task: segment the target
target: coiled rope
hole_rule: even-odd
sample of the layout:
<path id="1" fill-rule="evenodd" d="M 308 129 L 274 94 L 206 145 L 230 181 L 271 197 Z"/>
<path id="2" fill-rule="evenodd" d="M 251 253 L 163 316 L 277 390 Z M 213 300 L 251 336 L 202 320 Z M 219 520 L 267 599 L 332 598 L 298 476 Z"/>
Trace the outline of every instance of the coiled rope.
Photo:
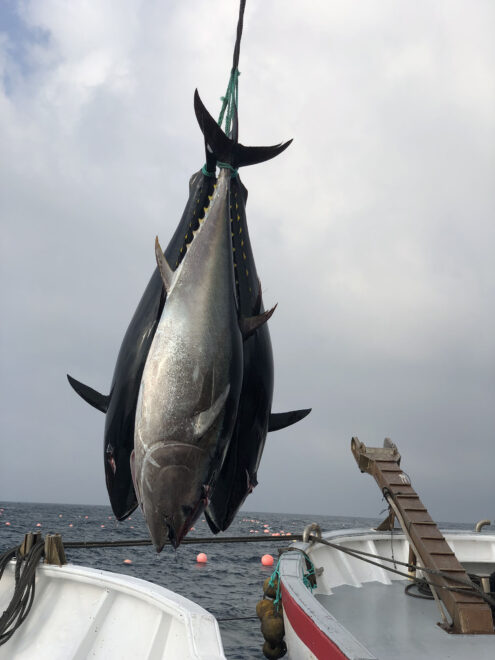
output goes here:
<path id="1" fill-rule="evenodd" d="M 7 551 L 0 556 L 0 579 L 11 559 L 16 559 L 15 572 L 15 587 L 13 596 L 7 608 L 0 618 L 0 645 L 5 644 L 12 636 L 26 618 L 32 606 L 35 594 L 35 572 L 44 550 L 44 541 L 40 538 L 36 538 L 33 546 L 24 556 L 21 552 L 21 546 Z"/>

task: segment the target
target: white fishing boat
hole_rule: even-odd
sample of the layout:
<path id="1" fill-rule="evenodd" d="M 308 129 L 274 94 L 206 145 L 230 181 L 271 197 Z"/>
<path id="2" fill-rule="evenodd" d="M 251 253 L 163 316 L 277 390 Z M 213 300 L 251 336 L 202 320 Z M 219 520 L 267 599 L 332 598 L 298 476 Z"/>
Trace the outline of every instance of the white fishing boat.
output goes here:
<path id="1" fill-rule="evenodd" d="M 60 660 L 95 658 L 124 658 L 158 660 L 216 660 L 225 659 L 217 621 L 212 615 L 195 603 L 162 587 L 130 576 L 69 564 L 58 566 L 40 564 L 36 570 L 35 602 L 28 615 L 9 640 L 0 647 L 0 659 L 5 660 L 41 659 Z M 15 562 L 10 562 L 0 582 L 0 613 L 6 609 L 14 591 L 14 576 Z"/>
<path id="2" fill-rule="evenodd" d="M 465 659 L 487 660 L 495 658 L 494 612 L 490 605 L 495 602 L 495 534 L 485 531 L 450 531 L 440 532 L 412 487 L 409 478 L 401 469 L 397 448 L 388 441 L 386 448 L 372 449 L 353 439 L 352 449 L 360 468 L 374 476 L 391 507 L 391 514 L 378 530 L 360 529 L 321 533 L 316 525 L 307 526 L 303 543 L 295 544 L 296 551 L 285 552 L 280 559 L 279 570 L 286 643 L 291 660 L 317 658 L 324 660 L 421 660 Z M 400 522 L 402 530 L 391 529 L 394 517 Z"/>

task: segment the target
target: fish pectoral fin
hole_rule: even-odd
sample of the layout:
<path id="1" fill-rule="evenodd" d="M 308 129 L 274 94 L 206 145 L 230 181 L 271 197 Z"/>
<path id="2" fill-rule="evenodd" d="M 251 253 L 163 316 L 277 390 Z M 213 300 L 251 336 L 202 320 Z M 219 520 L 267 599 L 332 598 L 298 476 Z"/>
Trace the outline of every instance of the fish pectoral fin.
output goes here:
<path id="1" fill-rule="evenodd" d="M 268 431 L 270 432 L 282 429 L 290 426 L 305 418 L 311 411 L 311 409 L 303 409 L 282 413 L 270 413 Z"/>
<path id="2" fill-rule="evenodd" d="M 192 424 L 195 438 L 199 438 L 202 437 L 214 423 L 218 417 L 227 399 L 230 389 L 230 385 L 229 383 L 223 391 L 209 408 L 195 415 L 192 420 Z"/>
<path id="3" fill-rule="evenodd" d="M 244 340 L 251 335 L 260 327 L 270 319 L 277 306 L 276 304 L 273 308 L 258 315 L 250 317 L 241 317 L 239 321 L 239 326 Z"/>
<path id="4" fill-rule="evenodd" d="M 67 374 L 67 379 L 72 387 L 87 403 L 104 413 L 106 413 L 108 409 L 110 399 L 110 395 L 103 395 L 92 388 L 78 381 Z"/>
<path id="5" fill-rule="evenodd" d="M 158 237 L 157 235 L 155 242 L 155 254 L 157 263 L 162 280 L 167 294 L 169 293 L 172 286 L 173 281 L 174 277 L 174 272 L 169 265 L 159 243 Z"/>

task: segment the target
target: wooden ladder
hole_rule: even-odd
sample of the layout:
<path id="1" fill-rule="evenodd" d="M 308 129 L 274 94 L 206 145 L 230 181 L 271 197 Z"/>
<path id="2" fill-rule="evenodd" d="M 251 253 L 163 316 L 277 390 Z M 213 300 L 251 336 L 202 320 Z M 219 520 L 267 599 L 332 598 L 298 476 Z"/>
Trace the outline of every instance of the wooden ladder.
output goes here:
<path id="1" fill-rule="evenodd" d="M 462 591 L 450 591 L 444 588 L 437 588 L 438 597 L 442 600 L 452 619 L 452 625 L 447 628 L 449 632 L 467 634 L 494 634 L 494 626 L 490 606 L 474 590 L 447 579 L 449 575 L 470 584 L 468 576 L 412 486 L 409 477 L 400 468 L 400 455 L 396 446 L 387 439 L 383 448 L 371 448 L 366 446 L 356 438 L 352 438 L 351 449 L 361 471 L 372 475 L 394 511 L 411 546 L 424 567 L 441 571 L 443 576 L 425 574 L 428 581 L 441 587 L 454 587 Z"/>

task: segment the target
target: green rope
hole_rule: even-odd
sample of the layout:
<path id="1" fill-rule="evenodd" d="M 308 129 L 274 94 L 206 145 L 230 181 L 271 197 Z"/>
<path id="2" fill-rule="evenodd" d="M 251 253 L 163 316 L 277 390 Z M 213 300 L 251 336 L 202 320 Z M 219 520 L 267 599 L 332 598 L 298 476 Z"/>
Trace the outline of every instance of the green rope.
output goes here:
<path id="1" fill-rule="evenodd" d="M 224 131 L 227 136 L 229 135 L 236 110 L 238 106 L 238 78 L 240 74 L 237 68 L 233 68 L 229 80 L 225 96 L 221 98 L 222 102 L 222 106 L 218 122 L 221 129 L 225 119 L 225 126 Z M 238 170 L 228 163 L 222 162 L 216 162 L 219 168 L 229 169 L 233 178 L 238 175 Z M 202 173 L 206 176 L 215 177 L 215 172 L 209 173 L 205 164 L 202 168 Z"/>
<path id="2" fill-rule="evenodd" d="M 240 51 L 240 45 L 243 27 L 243 19 L 246 0 L 240 0 L 239 13 L 233 59 L 232 67 L 225 96 L 221 97 L 222 105 L 218 121 L 218 123 L 221 129 L 225 120 L 225 128 L 223 129 L 226 135 L 230 136 L 232 126 L 238 107 L 238 80 L 240 73 L 238 66 Z M 230 169 L 233 178 L 237 175 L 237 170 L 227 163 L 221 163 L 217 163 L 220 168 Z M 206 176 L 214 176 L 207 172 L 206 165 L 201 169 Z M 237 142 L 237 129 L 233 137 Z"/>
<path id="3" fill-rule="evenodd" d="M 279 611 L 279 604 L 281 600 L 281 584 L 279 566 L 280 566 L 281 558 L 279 558 L 276 567 L 271 576 L 269 583 L 269 587 L 274 587 L 277 582 L 276 597 L 274 600 L 274 607 L 277 612 Z"/>
<path id="4" fill-rule="evenodd" d="M 279 605 L 281 601 L 281 590 L 280 569 L 279 569 L 282 556 L 281 556 L 278 561 L 275 569 L 272 574 L 268 585 L 273 588 L 277 583 L 276 596 L 274 600 L 274 606 L 276 611 L 279 612 Z M 303 553 L 305 558 L 308 570 L 305 574 L 303 571 L 303 583 L 312 593 L 316 586 L 316 580 L 310 580 L 311 577 L 315 576 L 315 568 L 313 563 L 305 553 Z M 296 551 L 298 548 L 294 548 Z"/>
<path id="5" fill-rule="evenodd" d="M 216 172 L 210 172 L 207 170 L 206 163 L 202 168 L 201 170 L 204 175 L 208 177 L 216 177 Z"/>
<path id="6" fill-rule="evenodd" d="M 231 177 L 233 178 L 237 176 L 238 172 L 238 170 L 228 163 L 219 161 L 217 161 L 217 166 L 222 169 L 227 169 L 231 171 Z"/>
<path id="7" fill-rule="evenodd" d="M 231 125 L 235 112 L 238 107 L 238 80 L 240 73 L 237 68 L 232 68 L 226 92 L 224 97 L 221 97 L 222 102 L 222 106 L 218 121 L 218 123 L 221 128 L 225 117 L 225 127 L 224 131 L 228 136 L 231 129 Z"/>

